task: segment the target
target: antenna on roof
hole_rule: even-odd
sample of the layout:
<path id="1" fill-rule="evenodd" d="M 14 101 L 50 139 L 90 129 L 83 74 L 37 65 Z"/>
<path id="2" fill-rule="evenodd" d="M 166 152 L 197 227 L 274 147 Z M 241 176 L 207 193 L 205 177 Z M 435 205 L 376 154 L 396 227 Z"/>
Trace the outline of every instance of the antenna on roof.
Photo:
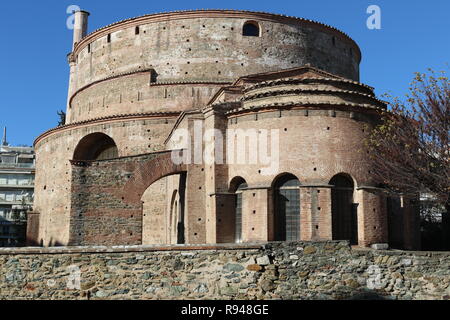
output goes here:
<path id="1" fill-rule="evenodd" d="M 6 139 L 6 127 L 4 127 L 3 136 L 1 145 L 4 146 L 8 146 L 8 143 Z"/>

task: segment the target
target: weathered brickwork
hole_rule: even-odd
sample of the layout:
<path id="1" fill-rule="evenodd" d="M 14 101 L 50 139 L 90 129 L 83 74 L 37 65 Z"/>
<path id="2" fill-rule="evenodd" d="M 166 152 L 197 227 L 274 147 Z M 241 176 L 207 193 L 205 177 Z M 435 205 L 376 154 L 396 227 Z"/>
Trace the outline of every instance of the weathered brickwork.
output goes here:
<path id="1" fill-rule="evenodd" d="M 169 244 L 171 243 L 169 235 L 170 233 L 165 230 L 169 230 L 170 220 L 166 220 L 166 211 L 168 210 L 166 200 L 167 179 L 162 178 L 150 186 L 145 192 L 142 197 L 142 240 L 142 244 Z"/>
<path id="2" fill-rule="evenodd" d="M 94 248 L 0 249 L 0 299 L 73 299 L 88 300 L 108 299 L 112 300 L 145 299 L 169 300 L 176 299 L 238 299 L 242 300 L 265 299 L 387 299 L 412 300 L 450 300 L 450 253 L 442 253 L 391 251 L 377 251 L 366 249 L 351 249 L 346 241 L 329 241 L 324 242 L 306 242 L 213 246 L 134 247 Z"/>
<path id="3" fill-rule="evenodd" d="M 81 124 L 74 127 L 63 128 L 45 138 L 36 144 L 38 160 L 36 164 L 38 172 L 35 182 L 35 187 L 38 194 L 35 198 L 34 211 L 39 213 L 39 237 L 34 241 L 46 245 L 56 245 L 67 244 L 69 240 L 69 230 L 72 177 L 72 167 L 69 161 L 74 158 L 74 153 L 79 141 L 84 137 L 92 133 L 101 132 L 113 138 L 118 148 L 119 156 L 125 156 L 141 154 L 162 150 L 164 145 L 165 134 L 174 123 L 173 117 L 165 118 L 151 115 L 140 119 L 128 119 L 111 121 L 99 123 L 92 123 Z"/>
<path id="4" fill-rule="evenodd" d="M 213 94 L 221 87 L 228 83 L 224 82 L 213 84 L 186 84 L 150 85 L 149 80 L 151 75 L 147 72 L 102 81 L 85 88 L 80 89 L 70 99 L 69 110 L 70 116 L 68 120 L 71 123 L 112 115 L 133 113 L 162 112 L 176 112 L 198 108 L 200 106 L 206 105 Z"/>
<path id="5" fill-rule="evenodd" d="M 358 82 L 361 53 L 356 43 L 342 32 L 317 22 L 272 14 L 223 10 L 205 10 L 148 15 L 115 23 L 86 35 L 87 30 L 75 31 L 73 52 L 69 55 L 70 75 L 66 124 L 42 134 L 35 142 L 37 162 L 34 214 L 30 220 L 29 243 L 46 246 L 67 245 L 189 244 L 270 241 L 285 239 L 289 228 L 296 240 L 351 240 L 353 244 L 363 246 L 394 241 L 396 247 L 415 249 L 420 247 L 415 211 L 405 199 L 400 206 L 388 206 L 387 195 L 373 178 L 363 142 L 386 109 L 385 103 L 376 98 L 373 88 Z M 250 141 L 252 134 L 261 135 L 279 136 L 278 150 L 267 145 L 276 164 L 275 170 L 267 174 L 261 163 L 255 164 L 250 160 L 260 146 L 258 141 Z M 196 149 L 202 157 L 209 144 L 204 135 L 209 129 L 221 133 L 225 141 L 214 140 L 217 148 L 211 154 L 222 159 L 211 164 L 189 152 Z M 289 177 L 293 184 L 284 188 L 294 199 L 289 214 L 294 222 L 288 222 L 281 196 L 282 182 Z M 191 161 L 185 165 L 174 164 L 170 155 L 172 149 L 184 149 Z M 172 140 L 182 128 L 189 139 L 181 148 Z M 76 23 L 85 27 L 88 14 L 77 12 L 75 16 Z M 241 202 L 238 207 L 235 181 L 242 181 Z M 241 163 L 230 156 L 244 154 L 247 161 Z M 250 25 L 258 31 L 248 35 L 246 27 Z M 228 140 L 239 146 L 235 151 L 227 144 Z M 402 216 L 404 225 L 391 217 Z"/>
<path id="6" fill-rule="evenodd" d="M 163 152 L 147 155 L 121 158 L 116 160 L 88 162 L 74 162 L 72 174 L 71 207 L 70 236 L 69 245 L 85 245 L 118 243 L 131 244 L 141 244 L 143 240 L 142 232 L 143 228 L 143 207 L 145 203 L 142 199 L 149 186 L 170 174 L 187 170 L 182 166 L 175 166 L 170 160 L 171 152 Z M 166 190 L 159 190 L 156 194 L 161 194 Z M 148 215 L 155 212 L 147 211 Z"/>
<path id="7" fill-rule="evenodd" d="M 360 59 L 359 47 L 349 38 L 335 29 L 310 21 L 267 14 L 211 10 L 207 11 L 172 13 L 148 16 L 121 22 L 88 35 L 75 49 L 73 53 L 77 60 L 73 89 L 79 88 L 90 82 L 116 74 L 138 69 L 154 68 L 158 75 L 158 81 L 201 80 L 215 80 L 220 79 L 232 81 L 237 77 L 258 72 L 274 71 L 310 64 L 319 68 L 358 81 L 358 66 Z M 244 37 L 241 32 L 245 22 L 257 20 L 260 25 L 261 37 Z M 139 26 L 139 35 L 135 34 L 135 26 Z"/>

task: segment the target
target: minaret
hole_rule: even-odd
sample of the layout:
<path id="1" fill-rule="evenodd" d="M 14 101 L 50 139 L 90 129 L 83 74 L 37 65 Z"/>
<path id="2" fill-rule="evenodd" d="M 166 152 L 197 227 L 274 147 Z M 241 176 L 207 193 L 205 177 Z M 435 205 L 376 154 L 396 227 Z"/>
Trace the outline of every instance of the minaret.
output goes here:
<path id="1" fill-rule="evenodd" d="M 79 11 L 74 12 L 74 22 L 73 43 L 73 50 L 75 46 L 75 45 L 81 41 L 87 34 L 88 26 L 88 18 L 90 14 L 86 11 L 81 10 Z"/>
<path id="2" fill-rule="evenodd" d="M 1 146 L 8 146 L 8 143 L 6 139 L 7 138 L 6 135 L 6 127 L 4 127 L 3 134 L 3 136 Z"/>
<path id="3" fill-rule="evenodd" d="M 66 120 L 68 124 L 71 119 L 70 98 L 73 93 L 74 84 L 77 76 L 76 71 L 77 70 L 76 65 L 77 60 L 73 53 L 76 46 L 87 34 L 88 30 L 88 22 L 89 12 L 81 10 L 74 12 L 74 20 L 73 39 L 72 52 L 67 56 L 69 57 L 68 61 L 70 66 L 70 75 L 69 82 L 67 103 L 66 114 Z"/>

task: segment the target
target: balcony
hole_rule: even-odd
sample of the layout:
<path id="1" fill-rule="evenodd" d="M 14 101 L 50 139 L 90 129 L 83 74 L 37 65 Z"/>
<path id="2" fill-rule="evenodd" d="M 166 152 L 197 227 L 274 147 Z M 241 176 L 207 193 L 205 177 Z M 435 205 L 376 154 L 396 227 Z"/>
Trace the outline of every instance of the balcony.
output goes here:
<path id="1" fill-rule="evenodd" d="M 13 189 L 34 189 L 34 181 L 29 183 L 23 184 L 1 184 L 0 182 L 0 188 Z"/>
<path id="2" fill-rule="evenodd" d="M 16 234 L 0 234 L 0 239 L 19 239 L 20 237 L 20 235 Z"/>
<path id="3" fill-rule="evenodd" d="M 17 168 L 21 168 L 34 169 L 35 168 L 35 164 L 33 163 L 0 163 L 0 168 L 10 168 L 12 169 Z"/>
<path id="4" fill-rule="evenodd" d="M 21 226 L 27 223 L 27 218 L 25 217 L 21 217 L 17 219 L 6 219 L 0 218 L 0 226 Z"/>
<path id="5" fill-rule="evenodd" d="M 0 205 L 23 205 L 23 204 L 27 205 L 31 205 L 33 204 L 33 200 L 24 200 L 26 201 L 20 200 L 12 200 L 0 199 Z"/>
<path id="6" fill-rule="evenodd" d="M 27 216 L 26 212 L 22 211 L 18 212 L 16 211 L 12 211 L 7 211 L 2 213 L 4 214 L 0 214 L 0 225 L 20 225 L 27 222 Z"/>

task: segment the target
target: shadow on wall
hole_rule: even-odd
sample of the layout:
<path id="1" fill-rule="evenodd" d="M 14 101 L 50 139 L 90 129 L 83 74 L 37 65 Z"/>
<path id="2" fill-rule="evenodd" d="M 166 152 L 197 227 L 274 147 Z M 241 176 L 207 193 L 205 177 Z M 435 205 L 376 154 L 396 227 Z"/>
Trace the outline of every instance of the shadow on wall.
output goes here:
<path id="1" fill-rule="evenodd" d="M 345 300 L 388 300 L 389 298 L 385 296 L 384 296 L 377 292 L 369 289 L 365 289 L 365 290 L 361 292 L 357 292 L 353 293 L 351 297 Z"/>
<path id="2" fill-rule="evenodd" d="M 421 225 L 421 250 L 426 251 L 449 251 L 450 247 L 448 245 L 445 236 L 444 225 L 442 222 L 428 221 L 422 218 Z"/>
<path id="3" fill-rule="evenodd" d="M 52 247 L 62 247 L 65 246 L 61 243 L 57 241 L 56 241 L 52 238 L 50 238 L 49 245 L 47 246 Z"/>
<path id="4" fill-rule="evenodd" d="M 446 211 L 450 211 L 445 206 L 429 199 L 428 201 L 420 201 L 420 213 L 421 219 L 420 223 L 421 239 L 421 250 L 426 251 L 450 251 L 450 214 Z"/>

